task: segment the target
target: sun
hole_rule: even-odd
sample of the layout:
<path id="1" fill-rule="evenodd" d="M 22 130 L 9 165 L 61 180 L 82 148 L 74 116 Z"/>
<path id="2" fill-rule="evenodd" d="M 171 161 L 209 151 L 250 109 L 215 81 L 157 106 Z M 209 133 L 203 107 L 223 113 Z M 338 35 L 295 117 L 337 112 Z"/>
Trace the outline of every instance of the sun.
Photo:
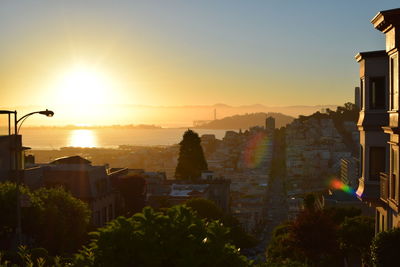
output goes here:
<path id="1" fill-rule="evenodd" d="M 109 96 L 111 92 L 111 84 L 109 79 L 106 74 L 92 66 L 81 64 L 77 64 L 60 75 L 57 84 L 58 98 L 65 104 L 76 104 L 83 105 L 81 104 L 89 105 L 104 104 L 110 100 Z"/>
<path id="2" fill-rule="evenodd" d="M 80 62 L 61 68 L 54 73 L 53 78 L 48 87 L 48 95 L 42 97 L 48 102 L 52 104 L 53 109 L 57 110 L 57 114 L 60 114 L 60 120 L 65 121 L 65 124 L 84 124 L 89 125 L 100 124 L 114 120 L 120 117 L 110 106 L 118 105 L 122 96 L 121 91 L 121 87 L 114 77 L 114 72 L 102 65 L 94 64 L 87 62 L 80 61 Z"/>
<path id="3" fill-rule="evenodd" d="M 94 63 L 86 61 L 77 61 L 59 68 L 55 69 L 51 72 L 50 79 L 47 86 L 46 93 L 39 96 L 42 102 L 49 103 L 50 107 L 57 112 L 60 123 L 67 124 L 101 125 L 106 124 L 111 124 L 127 116 L 119 108 L 122 104 L 130 100 L 130 91 L 125 89 L 124 82 L 115 70 L 104 64 Z"/>

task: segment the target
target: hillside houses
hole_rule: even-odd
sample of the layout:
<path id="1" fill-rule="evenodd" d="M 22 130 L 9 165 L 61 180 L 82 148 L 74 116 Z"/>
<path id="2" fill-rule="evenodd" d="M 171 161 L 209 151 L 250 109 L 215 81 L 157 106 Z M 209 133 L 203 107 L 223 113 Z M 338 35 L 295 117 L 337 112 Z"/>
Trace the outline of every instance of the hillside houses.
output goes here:
<path id="1" fill-rule="evenodd" d="M 326 114 L 317 113 L 309 117 L 301 117 L 286 127 L 286 161 L 288 188 L 288 194 L 293 195 L 322 190 L 326 188 L 328 177 L 339 173 L 341 158 L 346 158 L 351 156 L 351 149 L 347 147 L 333 120 Z M 354 138 L 358 138 L 352 131 L 356 131 L 355 122 L 346 122 L 344 129 Z"/>

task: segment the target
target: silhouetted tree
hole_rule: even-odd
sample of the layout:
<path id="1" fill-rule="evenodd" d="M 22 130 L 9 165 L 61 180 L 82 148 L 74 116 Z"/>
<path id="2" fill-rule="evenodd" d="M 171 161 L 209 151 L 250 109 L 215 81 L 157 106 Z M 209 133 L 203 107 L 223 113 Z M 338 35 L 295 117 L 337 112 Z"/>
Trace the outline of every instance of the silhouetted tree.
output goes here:
<path id="1" fill-rule="evenodd" d="M 33 235 L 36 241 L 36 245 L 46 248 L 52 255 L 76 252 L 87 239 L 87 233 L 89 226 L 91 214 L 87 204 L 73 196 L 62 188 L 58 187 L 59 188 L 43 188 L 33 192 L 34 195 L 37 196 L 41 203 L 42 208 L 40 216 L 33 219 L 38 221 L 39 224 Z"/>
<path id="2" fill-rule="evenodd" d="M 254 266 L 267 267 L 309 267 L 309 265 L 305 263 L 288 259 L 282 261 L 278 261 L 267 259 L 267 262 Z"/>
<path id="3" fill-rule="evenodd" d="M 370 249 L 371 243 L 374 237 L 375 231 L 374 222 L 375 224 L 374 218 L 370 217 L 362 216 L 356 216 L 358 217 L 346 218 L 340 227 L 339 234 L 340 245 L 342 250 L 344 251 L 348 259 L 354 258 L 362 261 L 363 263 L 368 265 L 370 261 Z"/>
<path id="4" fill-rule="evenodd" d="M 374 266 L 379 267 L 388 267 L 396 265 L 395 263 L 400 250 L 400 228 L 396 228 L 383 232 L 381 232 L 373 239 L 371 247 L 371 258 Z"/>
<path id="5" fill-rule="evenodd" d="M 180 150 L 178 159 L 178 163 L 175 172 L 175 178 L 185 180 L 190 180 L 194 181 L 200 179 L 202 171 L 209 169 L 208 168 L 201 145 L 200 146 L 201 141 L 197 133 L 191 130 L 187 130 L 183 135 L 183 139 L 180 143 Z"/>
<path id="6" fill-rule="evenodd" d="M 86 239 L 90 220 L 90 211 L 87 204 L 76 198 L 61 188 L 44 188 L 31 192 L 28 188 L 21 186 L 20 191 L 24 198 L 29 200 L 29 206 L 21 208 L 22 214 L 22 232 L 29 244 L 34 247 L 43 247 L 53 255 L 61 253 L 65 254 L 72 253 L 78 250 Z M 13 183 L 0 183 L 0 213 L 6 216 L 0 216 L 0 235 L 1 245 L 3 249 L 10 248 L 11 241 L 15 233 L 16 221 L 16 185 Z"/>
<path id="7" fill-rule="evenodd" d="M 12 247 L 12 242 L 15 236 L 15 231 L 17 219 L 16 206 L 17 201 L 16 184 L 14 183 L 7 182 L 3 183 L 0 183 L 0 214 L 2 214 L 0 217 L 0 250 L 6 250 Z M 20 190 L 20 194 L 30 199 L 30 206 L 21 209 L 22 227 L 22 233 L 25 234 L 32 233 L 37 227 L 37 222 L 36 218 L 39 218 L 41 209 L 40 200 L 30 192 L 30 190 L 24 186 L 21 186 L 19 190 Z"/>
<path id="8" fill-rule="evenodd" d="M 222 222 L 225 226 L 230 228 L 230 232 L 228 233 L 227 238 L 237 247 L 242 249 L 246 248 L 250 248 L 256 246 L 258 242 L 254 237 L 245 232 L 244 228 L 238 220 L 230 214 L 226 214 L 213 202 L 209 200 L 199 198 L 188 200 L 185 204 L 196 212 L 199 217 L 208 221 L 218 220 Z"/>
<path id="9" fill-rule="evenodd" d="M 295 221 L 279 226 L 274 232 L 267 253 L 270 260 L 278 262 L 284 262 L 288 260 L 305 263 L 312 266 L 336 266 L 341 261 L 338 240 L 337 235 L 338 227 L 327 214 L 320 210 L 305 210 L 298 215 Z"/>
<path id="10" fill-rule="evenodd" d="M 299 261 L 304 262 L 305 258 L 304 257 L 295 245 L 295 241 L 292 234 L 292 223 L 283 223 L 275 228 L 272 233 L 271 241 L 269 243 L 266 254 L 267 254 L 267 258 L 269 263 L 277 263 L 277 266 L 283 266 L 283 263 L 289 261 Z"/>
<path id="11" fill-rule="evenodd" d="M 362 215 L 361 214 L 361 209 L 354 207 L 328 207 L 323 210 L 323 212 L 331 218 L 335 224 L 339 225 L 343 223 L 344 222 L 346 218 L 350 218 L 358 216 Z"/>
<path id="12" fill-rule="evenodd" d="M 294 221 L 285 223 L 278 226 L 274 229 L 271 240 L 267 249 L 267 253 L 269 261 L 281 263 L 283 267 L 288 262 L 304 263 L 313 266 L 338 266 L 342 263 L 343 253 L 352 256 L 347 259 L 353 260 L 356 259 L 360 265 L 361 257 L 364 263 L 368 263 L 369 259 L 369 245 L 374 232 L 374 224 L 373 219 L 366 217 L 360 216 L 361 210 L 357 208 L 340 208 L 334 207 L 321 210 L 315 209 L 313 204 L 314 196 L 311 194 L 305 197 L 305 210 L 300 213 Z"/>
<path id="13" fill-rule="evenodd" d="M 195 198 L 189 200 L 185 203 L 187 207 L 189 207 L 196 211 L 197 215 L 201 218 L 203 218 L 209 220 L 221 220 L 223 217 L 223 212 L 213 201 L 205 199 L 199 198 Z"/>
<path id="14" fill-rule="evenodd" d="M 207 223 L 196 215 L 191 209 L 184 206 L 175 206 L 163 212 L 156 212 L 147 206 L 142 213 L 138 213 L 130 218 L 120 217 L 110 223 L 96 232 L 92 243 L 75 256 L 75 266 L 117 266 L 121 267 L 130 266 L 224 266 L 249 266 L 248 260 L 237 251 L 226 239 L 229 229 L 225 227 L 218 221 L 212 221 Z"/>
<path id="15" fill-rule="evenodd" d="M 330 217 L 325 214 L 321 211 L 318 210 L 314 211 L 304 211 L 298 215 L 291 228 L 291 232 L 293 236 L 294 246 L 313 264 L 319 266 L 329 266 L 328 263 L 333 264 L 332 260 L 337 259 L 339 248 L 337 238 L 337 230 L 338 226 L 334 224 Z"/>

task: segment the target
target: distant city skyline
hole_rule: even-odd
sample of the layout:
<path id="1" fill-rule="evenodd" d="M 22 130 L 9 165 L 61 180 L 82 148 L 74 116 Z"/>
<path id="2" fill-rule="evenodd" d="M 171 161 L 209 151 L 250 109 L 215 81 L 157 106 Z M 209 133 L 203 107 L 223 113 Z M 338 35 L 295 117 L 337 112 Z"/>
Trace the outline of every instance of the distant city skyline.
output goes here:
<path id="1" fill-rule="evenodd" d="M 354 59 L 356 52 L 383 49 L 385 36 L 372 28 L 369 22 L 378 11 L 398 7 L 398 1 L 344 1 L 324 2 L 312 0 L 308 1 L 272 1 L 55 1 L 1 1 L 0 6 L 0 33 L 3 40 L 0 44 L 0 82 L 2 93 L 0 108 L 34 105 L 52 108 L 57 114 L 67 114 L 71 124 L 77 118 L 84 118 L 88 124 L 93 117 L 102 117 L 106 125 L 125 117 L 124 113 L 105 110 L 106 105 L 144 105 L 167 106 L 204 105 L 223 103 L 235 106 L 257 104 L 270 106 L 309 105 L 338 105 L 354 100 L 354 87 L 358 85 L 357 63 Z"/>

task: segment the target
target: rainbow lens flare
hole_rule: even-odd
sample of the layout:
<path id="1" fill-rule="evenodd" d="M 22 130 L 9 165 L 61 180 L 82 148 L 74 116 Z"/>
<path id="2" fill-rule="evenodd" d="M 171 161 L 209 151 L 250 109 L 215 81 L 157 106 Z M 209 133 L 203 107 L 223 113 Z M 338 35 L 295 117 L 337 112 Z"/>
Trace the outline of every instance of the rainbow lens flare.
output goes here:
<path id="1" fill-rule="evenodd" d="M 269 152 L 268 150 L 269 146 L 268 146 L 271 140 L 269 140 L 267 134 L 264 132 L 259 132 L 250 138 L 246 145 L 244 152 L 244 162 L 246 167 L 249 168 L 255 168 L 260 166 L 264 161 L 266 157 Z"/>
<path id="2" fill-rule="evenodd" d="M 329 186 L 333 189 L 340 190 L 352 195 L 356 194 L 355 193 L 355 190 L 349 186 L 345 184 L 340 180 L 336 178 L 334 178 L 330 181 Z"/>

